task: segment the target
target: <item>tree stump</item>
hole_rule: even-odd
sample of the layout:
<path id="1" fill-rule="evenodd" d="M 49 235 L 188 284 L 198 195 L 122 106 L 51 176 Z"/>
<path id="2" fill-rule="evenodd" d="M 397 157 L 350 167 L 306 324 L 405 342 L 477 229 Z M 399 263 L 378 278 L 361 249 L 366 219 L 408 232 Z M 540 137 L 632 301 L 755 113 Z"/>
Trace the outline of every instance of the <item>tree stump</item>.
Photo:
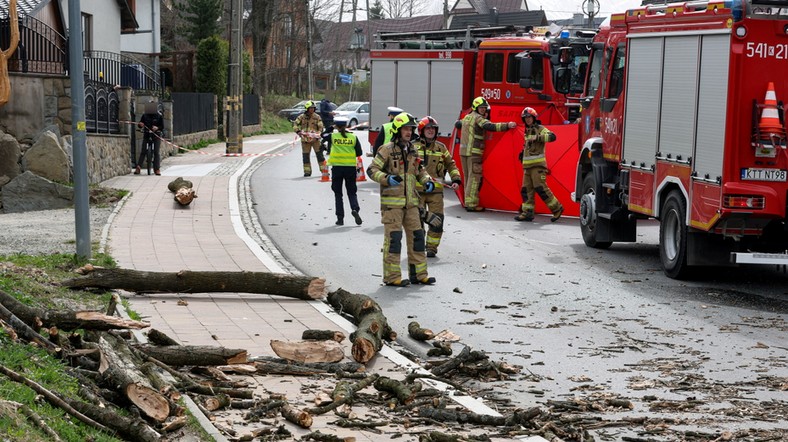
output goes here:
<path id="1" fill-rule="evenodd" d="M 180 176 L 168 184 L 168 189 L 175 194 L 174 198 L 180 205 L 185 206 L 189 205 L 197 196 L 193 188 L 193 184 L 191 181 L 185 180 Z"/>
<path id="2" fill-rule="evenodd" d="M 389 326 L 380 306 L 368 296 L 348 292 L 342 289 L 329 293 L 328 303 L 337 310 L 351 316 L 355 319 L 358 329 L 350 337 L 352 344 L 352 355 L 354 360 L 361 363 L 367 363 L 382 347 L 384 339 L 391 341 L 396 339 L 396 334 Z"/>

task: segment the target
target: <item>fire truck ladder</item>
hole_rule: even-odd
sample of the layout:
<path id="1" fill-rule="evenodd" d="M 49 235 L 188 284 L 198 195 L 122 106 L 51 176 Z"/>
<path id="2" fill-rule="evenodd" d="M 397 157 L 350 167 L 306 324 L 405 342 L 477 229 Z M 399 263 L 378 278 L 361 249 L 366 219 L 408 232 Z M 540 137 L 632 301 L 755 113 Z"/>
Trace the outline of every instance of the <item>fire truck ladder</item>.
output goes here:
<path id="1" fill-rule="evenodd" d="M 519 33 L 529 32 L 531 27 L 508 25 L 491 27 L 441 30 L 412 32 L 392 32 L 386 33 L 380 32 L 376 33 L 374 42 L 376 49 L 469 49 L 477 47 L 480 39 L 508 34 L 515 35 Z"/>

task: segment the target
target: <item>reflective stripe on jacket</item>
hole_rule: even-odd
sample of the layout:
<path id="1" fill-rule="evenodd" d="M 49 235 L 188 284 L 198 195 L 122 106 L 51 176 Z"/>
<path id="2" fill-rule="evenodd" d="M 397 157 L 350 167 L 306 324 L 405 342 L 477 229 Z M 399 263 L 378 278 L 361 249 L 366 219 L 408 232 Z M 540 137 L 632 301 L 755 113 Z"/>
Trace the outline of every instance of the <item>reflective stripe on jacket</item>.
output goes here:
<path id="1" fill-rule="evenodd" d="M 451 155 L 445 145 L 441 142 L 436 140 L 431 143 L 427 143 L 423 138 L 414 144 L 417 150 L 419 155 L 422 159 L 422 163 L 428 173 L 433 179 L 435 186 L 434 192 L 442 192 L 444 188 L 442 181 L 448 171 L 451 180 L 460 180 L 460 173 Z M 422 184 L 417 184 L 417 188 L 419 192 L 423 192 Z"/>
<path id="2" fill-rule="evenodd" d="M 523 167 L 527 168 L 539 166 L 546 167 L 545 150 L 545 143 L 555 140 L 555 135 L 548 129 L 541 125 L 536 125 L 526 128 L 525 135 L 525 139 L 522 163 Z"/>
<path id="3" fill-rule="evenodd" d="M 381 198 L 381 209 L 411 207 L 416 207 L 420 203 L 416 187 L 417 183 L 425 184 L 431 179 L 422 165 L 418 153 L 411 143 L 407 142 L 402 145 L 391 142 L 381 146 L 367 171 L 369 177 L 380 184 Z M 391 186 L 387 183 L 389 175 L 402 177 L 403 181 L 399 185 Z"/>
<path id="4" fill-rule="evenodd" d="M 485 131 L 504 131 L 509 129 L 507 123 L 493 123 L 475 111 L 472 111 L 462 119 L 460 154 L 462 156 L 482 155 L 485 147 Z"/>
<path id="5" fill-rule="evenodd" d="M 319 135 L 323 130 L 324 127 L 321 119 L 315 112 L 309 115 L 305 112 L 298 116 L 293 123 L 293 128 L 294 132 L 307 132 Z M 301 135 L 301 142 L 311 142 L 318 139 L 305 135 Z"/>

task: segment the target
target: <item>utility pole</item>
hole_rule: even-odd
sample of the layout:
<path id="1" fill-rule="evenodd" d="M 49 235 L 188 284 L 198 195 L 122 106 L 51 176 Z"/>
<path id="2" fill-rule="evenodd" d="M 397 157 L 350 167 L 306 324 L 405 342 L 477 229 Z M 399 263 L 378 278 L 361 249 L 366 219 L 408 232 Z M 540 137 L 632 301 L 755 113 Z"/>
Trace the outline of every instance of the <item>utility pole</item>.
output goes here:
<path id="1" fill-rule="evenodd" d="M 71 92 L 71 104 L 74 182 L 74 193 L 76 244 L 77 248 L 76 253 L 80 258 L 91 259 L 91 247 L 89 209 L 87 162 L 84 81 L 81 4 L 79 0 L 70 0 L 68 4 L 69 30 L 69 69 Z"/>
<path id="2" fill-rule="evenodd" d="M 242 90 L 242 59 L 243 41 L 242 30 L 243 8 L 243 0 L 231 0 L 230 61 L 228 67 L 228 74 L 229 82 L 226 100 L 227 104 L 226 153 L 231 154 L 243 153 L 242 114 L 243 95 Z"/>
<path id="3" fill-rule="evenodd" d="M 313 84 L 312 61 L 312 30 L 311 28 L 312 16 L 309 3 L 309 0 L 305 0 L 306 11 L 307 31 L 307 80 L 308 84 L 307 86 L 309 99 L 312 100 L 315 98 L 313 92 Z"/>

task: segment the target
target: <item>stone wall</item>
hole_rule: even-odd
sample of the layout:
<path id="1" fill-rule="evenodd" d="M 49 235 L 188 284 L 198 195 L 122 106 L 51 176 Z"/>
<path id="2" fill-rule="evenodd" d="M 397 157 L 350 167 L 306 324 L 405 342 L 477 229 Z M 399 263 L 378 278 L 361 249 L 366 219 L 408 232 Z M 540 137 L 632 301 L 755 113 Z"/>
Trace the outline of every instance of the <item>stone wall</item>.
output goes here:
<path id="1" fill-rule="evenodd" d="M 94 134 L 88 134 L 86 138 L 87 154 L 87 163 L 88 179 L 90 184 L 96 184 L 114 177 L 128 174 L 131 170 L 130 139 L 128 135 Z"/>

